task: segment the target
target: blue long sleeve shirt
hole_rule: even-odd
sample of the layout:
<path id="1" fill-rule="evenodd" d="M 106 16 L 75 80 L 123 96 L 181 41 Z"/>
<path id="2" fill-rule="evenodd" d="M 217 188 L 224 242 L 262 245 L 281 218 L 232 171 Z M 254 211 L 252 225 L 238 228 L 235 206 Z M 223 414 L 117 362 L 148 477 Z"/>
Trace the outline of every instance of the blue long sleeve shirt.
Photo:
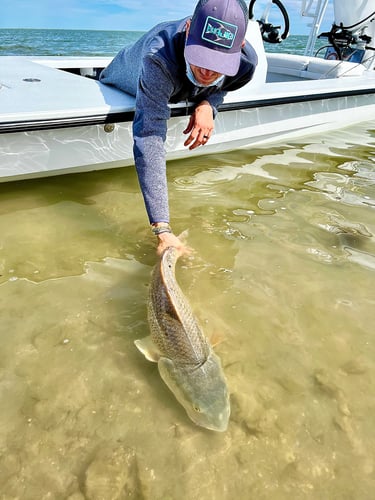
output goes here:
<path id="1" fill-rule="evenodd" d="M 167 132 L 167 122 L 170 117 L 169 103 L 175 103 L 186 100 L 197 104 L 205 100 L 209 102 L 215 115 L 227 92 L 241 87 L 251 80 L 257 63 L 257 55 L 248 41 L 242 51 L 240 68 L 236 76 L 225 78 L 218 86 L 204 87 L 196 87 L 187 79 L 184 52 L 186 36 L 186 23 L 189 17 L 182 20 L 162 23 L 156 26 L 131 46 L 122 49 L 100 75 L 101 82 L 112 85 L 136 97 L 135 117 L 133 123 L 133 151 L 137 173 L 147 212 L 150 222 L 169 222 L 169 208 L 164 144 Z"/>

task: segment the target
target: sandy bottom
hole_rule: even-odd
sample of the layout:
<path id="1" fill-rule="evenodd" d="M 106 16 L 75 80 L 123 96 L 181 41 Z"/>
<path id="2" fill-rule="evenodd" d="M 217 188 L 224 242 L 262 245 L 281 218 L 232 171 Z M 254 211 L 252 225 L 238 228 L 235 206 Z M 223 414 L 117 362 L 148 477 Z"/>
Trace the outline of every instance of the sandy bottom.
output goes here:
<path id="1" fill-rule="evenodd" d="M 160 500 L 267 499 L 370 499 L 375 489 L 375 394 L 374 390 L 375 370 L 375 219 L 374 135 L 369 127 L 301 143 L 171 163 L 169 167 L 170 204 L 176 233 L 188 228 L 194 256 L 178 263 L 178 280 L 208 336 L 219 335 L 224 339 L 215 349 L 222 361 L 230 389 L 232 412 L 227 433 L 216 433 L 195 427 L 159 377 L 156 366 L 146 361 L 134 346 L 134 340 L 148 334 L 146 311 L 147 289 L 155 256 L 134 171 L 128 169 L 0 186 L 0 338 L 0 500 L 86 499 L 91 500 L 144 499 Z"/>

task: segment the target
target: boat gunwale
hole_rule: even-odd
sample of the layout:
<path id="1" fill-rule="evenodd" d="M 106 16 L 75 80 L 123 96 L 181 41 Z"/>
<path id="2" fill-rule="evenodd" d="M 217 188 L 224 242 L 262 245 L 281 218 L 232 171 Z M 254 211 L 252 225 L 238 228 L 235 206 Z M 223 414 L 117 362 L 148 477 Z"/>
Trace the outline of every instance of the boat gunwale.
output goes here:
<path id="1" fill-rule="evenodd" d="M 40 130 L 60 129 L 64 128 L 113 124 L 128 122 L 132 122 L 134 117 L 134 110 L 129 111 L 111 112 L 104 114 L 87 115 L 59 118 L 52 118 L 6 121 L 0 123 L 0 134 L 35 131 Z M 271 97 L 269 98 L 223 103 L 219 109 L 220 114 L 224 112 L 245 110 L 298 103 L 305 102 L 357 96 L 375 94 L 375 87 L 372 88 L 365 88 L 328 91 L 323 93 L 305 94 L 281 97 Z M 194 104 L 190 103 L 187 105 L 181 106 L 177 105 L 170 108 L 171 118 L 185 116 L 191 113 L 194 108 Z"/>

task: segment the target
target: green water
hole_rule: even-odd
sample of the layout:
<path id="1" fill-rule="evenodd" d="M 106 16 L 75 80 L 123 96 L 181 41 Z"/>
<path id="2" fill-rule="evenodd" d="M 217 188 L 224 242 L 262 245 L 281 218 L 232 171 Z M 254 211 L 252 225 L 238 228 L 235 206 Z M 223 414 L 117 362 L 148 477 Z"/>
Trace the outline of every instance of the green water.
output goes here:
<path id="1" fill-rule="evenodd" d="M 134 340 L 148 334 L 146 314 L 147 289 L 155 254 L 133 168 L 0 185 L 0 296 L 1 318 L 0 385 L 0 499 L 89 499 L 216 500 L 226 499 L 339 499 L 368 500 L 375 490 L 375 388 L 375 284 L 375 122 L 340 132 L 295 143 L 169 163 L 170 202 L 175 233 L 189 228 L 189 245 L 196 249 L 193 257 L 179 262 L 177 277 L 207 335 L 218 335 L 224 340 L 215 348 L 223 363 L 231 395 L 232 413 L 228 431 L 222 434 L 195 427 L 163 383 L 154 364 L 147 362 L 134 346 Z"/>

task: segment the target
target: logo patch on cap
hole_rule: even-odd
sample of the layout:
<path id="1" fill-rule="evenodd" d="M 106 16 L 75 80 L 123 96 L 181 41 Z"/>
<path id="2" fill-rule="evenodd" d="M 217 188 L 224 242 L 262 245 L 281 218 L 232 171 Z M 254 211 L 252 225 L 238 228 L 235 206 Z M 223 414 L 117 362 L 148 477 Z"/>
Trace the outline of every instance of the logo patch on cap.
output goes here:
<path id="1" fill-rule="evenodd" d="M 202 39 L 206 41 L 220 46 L 228 49 L 232 48 L 238 28 L 238 26 L 230 23 L 225 22 L 221 20 L 208 16 L 206 20 L 202 34 Z"/>

